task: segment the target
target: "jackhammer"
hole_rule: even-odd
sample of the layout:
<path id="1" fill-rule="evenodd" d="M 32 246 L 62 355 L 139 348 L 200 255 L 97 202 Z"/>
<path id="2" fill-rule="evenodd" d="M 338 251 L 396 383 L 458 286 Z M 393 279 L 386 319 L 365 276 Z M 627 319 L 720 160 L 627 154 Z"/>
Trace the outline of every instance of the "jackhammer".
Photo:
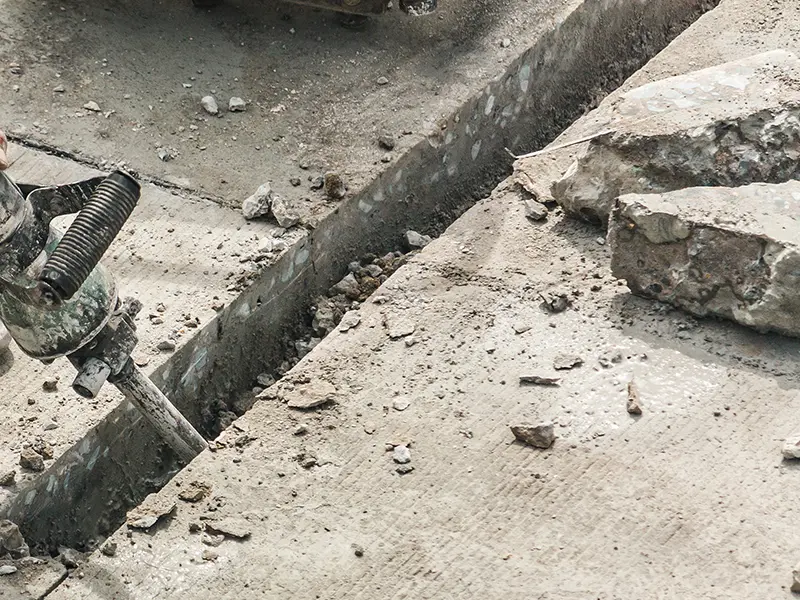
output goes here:
<path id="1" fill-rule="evenodd" d="M 95 398 L 106 381 L 114 384 L 151 424 L 167 444 L 187 463 L 207 447 L 205 440 L 148 377 L 134 363 L 130 356 L 138 341 L 134 320 L 142 304 L 133 299 L 119 300 L 115 279 L 100 260 L 131 214 L 140 197 L 140 186 L 129 174 L 116 171 L 106 177 L 99 177 L 72 184 L 48 187 L 16 184 L 4 173 L 0 172 L 0 319 L 17 345 L 26 354 L 47 364 L 65 356 L 78 371 L 71 388 L 82 397 Z M 64 234 L 50 224 L 54 218 L 74 213 L 78 214 Z"/>

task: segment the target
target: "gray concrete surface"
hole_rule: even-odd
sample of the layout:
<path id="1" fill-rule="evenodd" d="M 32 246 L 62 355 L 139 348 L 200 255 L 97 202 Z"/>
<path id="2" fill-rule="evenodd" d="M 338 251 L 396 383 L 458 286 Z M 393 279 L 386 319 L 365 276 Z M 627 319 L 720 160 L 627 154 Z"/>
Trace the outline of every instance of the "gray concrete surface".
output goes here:
<path id="1" fill-rule="evenodd" d="M 520 598 L 788 598 L 792 567 L 798 558 L 800 538 L 792 523 L 794 465 L 781 462 L 781 441 L 796 431 L 799 403 L 796 341 L 757 334 L 730 324 L 701 321 L 630 295 L 610 274 L 608 248 L 596 242 L 601 231 L 552 213 L 542 225 L 525 220 L 523 187 L 543 195 L 572 161 L 574 149 L 520 163 L 519 171 L 392 277 L 361 310 L 361 323 L 349 332 L 330 335 L 290 373 L 283 387 L 334 390 L 336 402 L 308 413 L 266 397 L 146 505 L 178 503 L 176 512 L 148 533 L 117 531 L 117 556 L 95 555 L 48 597 L 60 600 L 261 597 Z M 774 48 L 800 49 L 798 5 L 779 0 L 728 0 L 693 26 L 624 87 Z M 545 452 L 516 444 L 508 425 L 541 419 L 557 422 L 558 440 Z M 559 354 L 579 354 L 585 364 L 561 374 L 560 386 L 518 386 L 519 376 L 554 376 L 553 364 Z M 223 518 L 237 519 L 248 539 L 206 543 L 197 529 Z M 400 476 L 387 445 L 408 445 L 414 470 Z M 541 296 L 565 292 L 572 306 L 556 315 L 542 308 Z M 176 499 L 194 481 L 210 486 L 210 496 L 195 504 Z M 626 411 L 627 383 L 635 379 L 644 413 L 637 419 Z M 563 135 L 565 140 L 597 125 L 605 115 L 602 107 Z M 400 323 L 413 333 L 392 341 L 386 329 Z"/>
<path id="2" fill-rule="evenodd" d="M 800 229 L 796 226 L 800 211 L 800 181 L 790 181 L 783 184 L 754 184 L 735 187 L 695 187 L 664 194 L 628 195 L 620 197 L 610 219 L 608 239 L 612 273 L 625 281 L 634 293 L 669 303 L 701 317 L 714 315 L 730 319 L 763 332 L 770 331 L 800 338 Z"/>

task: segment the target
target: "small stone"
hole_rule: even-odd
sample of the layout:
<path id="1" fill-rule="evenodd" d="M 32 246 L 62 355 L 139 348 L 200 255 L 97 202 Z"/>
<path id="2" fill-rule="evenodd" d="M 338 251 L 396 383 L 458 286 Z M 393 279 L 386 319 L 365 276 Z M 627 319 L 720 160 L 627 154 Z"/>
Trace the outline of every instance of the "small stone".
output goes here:
<path id="1" fill-rule="evenodd" d="M 409 408 L 410 404 L 409 399 L 403 396 L 401 396 L 394 399 L 392 405 L 393 409 L 400 412 L 404 411 Z"/>
<path id="2" fill-rule="evenodd" d="M 211 486 L 205 482 L 197 481 L 192 481 L 184 488 L 179 492 L 178 496 L 180 500 L 191 503 L 196 503 L 201 501 L 209 495 L 211 491 Z"/>
<path id="3" fill-rule="evenodd" d="M 800 563 L 793 569 L 793 581 L 790 589 L 794 593 L 800 593 Z"/>
<path id="4" fill-rule="evenodd" d="M 317 458 L 312 456 L 308 456 L 301 459 L 300 464 L 304 469 L 310 469 L 317 465 Z"/>
<path id="5" fill-rule="evenodd" d="M 308 426 L 304 424 L 301 424 L 297 426 L 293 432 L 293 435 L 297 436 L 301 436 L 307 434 L 308 432 Z"/>
<path id="6" fill-rule="evenodd" d="M 800 459 L 800 435 L 787 438 L 784 444 L 782 452 L 784 458 L 789 459 Z"/>
<path id="7" fill-rule="evenodd" d="M 627 412 L 634 415 L 642 415 L 642 409 L 639 397 L 638 388 L 633 380 L 628 383 L 627 390 L 628 394 L 626 406 Z"/>
<path id="8" fill-rule="evenodd" d="M 546 219 L 549 213 L 547 207 L 543 204 L 531 198 L 529 198 L 524 201 L 525 215 L 528 219 L 535 221 L 542 221 Z"/>
<path id="9" fill-rule="evenodd" d="M 513 324 L 513 329 L 515 333 L 519 335 L 528 331 L 533 327 L 528 323 L 522 322 L 518 322 Z"/>
<path id="10" fill-rule="evenodd" d="M 251 530 L 247 521 L 243 519 L 234 517 L 230 517 L 214 521 L 210 521 L 206 523 L 206 532 L 213 534 L 221 534 L 227 537 L 243 540 L 251 537 Z"/>
<path id="11" fill-rule="evenodd" d="M 357 311 L 348 311 L 342 318 L 340 322 L 338 327 L 341 332 L 346 332 L 356 327 L 360 324 L 361 320 L 361 314 Z"/>
<path id="12" fill-rule="evenodd" d="M 386 322 L 389 338 L 395 340 L 411 335 L 416 331 L 416 327 L 414 323 L 408 319 L 389 317 Z"/>
<path id="13" fill-rule="evenodd" d="M 349 272 L 343 279 L 333 286 L 332 290 L 337 294 L 342 294 L 351 300 L 355 300 L 359 298 L 361 294 L 361 290 L 358 282 L 353 274 Z"/>
<path id="14" fill-rule="evenodd" d="M 206 533 L 204 533 L 201 541 L 203 544 L 212 547 L 217 547 L 223 543 L 225 539 L 225 536 L 221 534 L 217 535 L 213 535 Z"/>
<path id="15" fill-rule="evenodd" d="M 414 466 L 410 464 L 405 464 L 401 465 L 397 465 L 396 472 L 401 475 L 409 474 L 410 473 L 414 470 Z"/>
<path id="16" fill-rule="evenodd" d="M 167 162 L 173 159 L 173 156 L 171 152 L 165 148 L 160 147 L 157 152 L 159 159 L 163 162 Z"/>
<path id="17" fill-rule="evenodd" d="M 50 393 L 58 391 L 58 384 L 59 380 L 57 376 L 53 378 L 49 378 L 44 381 L 42 387 L 43 391 Z"/>
<path id="18" fill-rule="evenodd" d="M 28 447 L 23 449 L 20 454 L 19 464 L 22 468 L 37 472 L 41 472 L 45 470 L 44 458 L 32 448 Z"/>
<path id="19" fill-rule="evenodd" d="M 152 527 L 162 519 L 172 515 L 177 508 L 177 503 L 173 500 L 167 497 L 161 497 L 156 494 L 152 494 L 147 497 L 143 503 L 129 512 L 127 516 L 126 522 L 129 528 L 144 530 L 150 529 Z"/>
<path id="20" fill-rule="evenodd" d="M 424 235 L 412 230 L 410 230 L 405 233 L 405 238 L 408 245 L 412 249 L 420 249 L 425 247 L 432 242 L 432 238 L 430 236 Z"/>
<path id="21" fill-rule="evenodd" d="M 237 97 L 230 98 L 228 107 L 230 112 L 242 112 L 246 110 L 246 105 L 245 101 L 241 98 Z"/>
<path id="22" fill-rule="evenodd" d="M 176 348 L 176 343 L 171 340 L 162 340 L 156 347 L 158 351 L 165 352 L 173 352 Z"/>
<path id="23" fill-rule="evenodd" d="M 15 566 L 11 565 L 4 565 L 0 566 L 0 576 L 10 575 L 16 573 L 18 569 Z"/>
<path id="24" fill-rule="evenodd" d="M 60 551 L 60 561 L 66 568 L 70 569 L 74 569 L 78 567 L 82 558 L 82 555 L 74 549 L 66 548 L 62 548 Z"/>
<path id="25" fill-rule="evenodd" d="M 318 177 L 313 178 L 309 187 L 313 190 L 319 190 L 323 188 L 325 184 L 324 177 L 320 176 L 316 176 Z"/>
<path id="26" fill-rule="evenodd" d="M 368 422 L 363 425 L 364 432 L 368 435 L 371 435 L 375 433 L 376 429 L 377 429 L 375 424 L 371 422 Z"/>
<path id="27" fill-rule="evenodd" d="M 347 189 L 344 179 L 338 174 L 334 172 L 327 172 L 324 176 L 323 187 L 324 185 L 325 192 L 328 197 L 335 200 L 339 200 L 345 197 Z"/>
<path id="28" fill-rule="evenodd" d="M 358 557 L 363 557 L 364 555 L 364 549 L 360 545 L 354 544 L 353 543 L 353 548 L 355 556 Z"/>
<path id="29" fill-rule="evenodd" d="M 201 558 L 205 561 L 211 562 L 216 561 L 219 556 L 215 551 L 209 549 L 205 549 L 202 553 Z"/>
<path id="30" fill-rule="evenodd" d="M 201 106 L 205 112 L 211 115 L 219 115 L 219 108 L 218 104 L 216 100 L 213 96 L 209 95 L 202 98 L 201 101 Z"/>
<path id="31" fill-rule="evenodd" d="M 389 82 L 388 78 L 384 76 L 379 76 L 376 81 L 377 85 L 382 86 L 387 85 Z"/>
<path id="32" fill-rule="evenodd" d="M 49 460 L 54 458 L 54 451 L 53 446 L 49 443 L 41 439 L 37 439 L 31 446 L 34 451 L 45 459 Z"/>
<path id="33" fill-rule="evenodd" d="M 571 306 L 571 301 L 568 295 L 562 292 L 549 293 L 547 296 L 542 295 L 543 305 L 548 312 L 555 313 L 559 313 L 564 311 Z"/>
<path id="34" fill-rule="evenodd" d="M 292 390 L 285 391 L 284 394 L 288 407 L 293 409 L 304 410 L 315 408 L 334 401 L 336 396 L 336 387 L 332 384 L 324 380 L 318 379 L 301 386 L 297 386 Z"/>
<path id="35" fill-rule="evenodd" d="M 0 487 L 9 487 L 15 485 L 16 471 L 12 470 L 0 476 Z"/>
<path id="36" fill-rule="evenodd" d="M 584 361 L 581 357 L 576 355 L 560 354 L 555 357 L 553 364 L 554 370 L 569 370 L 583 365 Z"/>
<path id="37" fill-rule="evenodd" d="M 271 210 L 274 194 L 269 183 L 265 183 L 258 188 L 255 193 L 245 199 L 242 205 L 242 214 L 245 219 L 250 220 L 265 216 L 269 214 Z"/>
<path id="38" fill-rule="evenodd" d="M 197 533 L 201 531 L 202 527 L 199 523 L 195 522 L 191 522 L 189 525 L 189 529 L 190 533 Z"/>
<path id="39" fill-rule="evenodd" d="M 560 378 L 556 378 L 546 377 L 534 375 L 529 375 L 525 376 L 519 376 L 519 383 L 522 385 L 531 385 L 552 386 L 556 386 L 560 384 Z"/>
<path id="40" fill-rule="evenodd" d="M 101 112 L 101 108 L 100 107 L 97 103 L 93 101 L 90 101 L 83 105 L 84 110 L 85 109 L 94 112 Z"/>
<path id="41" fill-rule="evenodd" d="M 7 553 L 14 559 L 20 559 L 30 556 L 29 548 L 24 539 L 17 525 L 9 520 L 2 519 L 0 522 L 0 555 Z"/>
<path id="42" fill-rule="evenodd" d="M 395 463 L 400 464 L 408 464 L 411 460 L 411 453 L 408 447 L 403 445 L 399 445 L 394 448 L 392 457 Z"/>
<path id="43" fill-rule="evenodd" d="M 395 148 L 396 144 L 395 138 L 391 134 L 386 133 L 379 136 L 378 141 L 378 145 L 382 148 L 389 151 L 393 150 Z"/>
<path id="44" fill-rule="evenodd" d="M 300 215 L 292 205 L 285 199 L 278 195 L 273 195 L 271 205 L 271 211 L 279 226 L 287 229 L 292 227 L 300 221 Z"/>
<path id="45" fill-rule="evenodd" d="M 300 178 L 298 177 L 293 177 L 289 179 L 290 183 L 293 187 L 299 187 L 302 183 Z"/>
<path id="46" fill-rule="evenodd" d="M 111 540 L 107 540 L 101 545 L 100 550 L 102 554 L 108 557 L 114 557 L 116 554 L 118 548 L 117 543 Z"/>
<path id="47" fill-rule="evenodd" d="M 501 48 L 507 48 L 511 46 L 511 40 L 508 38 L 503 38 L 500 43 Z"/>
<path id="48" fill-rule="evenodd" d="M 512 432 L 517 440 L 531 446 L 544 449 L 550 448 L 555 440 L 554 424 L 551 422 L 544 422 L 534 426 L 526 424 L 522 424 L 511 427 Z"/>

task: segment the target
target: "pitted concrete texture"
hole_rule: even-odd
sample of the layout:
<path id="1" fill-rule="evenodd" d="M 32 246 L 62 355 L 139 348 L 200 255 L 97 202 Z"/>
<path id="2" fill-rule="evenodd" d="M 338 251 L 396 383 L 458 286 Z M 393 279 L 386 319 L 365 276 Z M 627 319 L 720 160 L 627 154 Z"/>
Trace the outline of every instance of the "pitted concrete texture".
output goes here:
<path id="1" fill-rule="evenodd" d="M 800 337 L 800 206 L 800 182 L 793 181 L 780 185 L 755 184 L 733 188 L 690 188 L 666 194 L 628 195 L 620 197 L 611 217 L 608 238 L 611 251 L 611 266 L 614 276 L 625 279 L 634 293 L 667 302 L 700 316 L 718 315 L 761 330 Z"/>
<path id="2" fill-rule="evenodd" d="M 149 533 L 117 531 L 117 556 L 96 555 L 48 597 L 58 600 L 286 597 L 357 598 L 768 598 L 788 597 L 792 569 L 800 551 L 800 532 L 791 526 L 796 468 L 780 459 L 781 440 L 796 431 L 799 405 L 798 341 L 755 333 L 727 322 L 701 321 L 630 294 L 610 273 L 608 247 L 597 243 L 599 229 L 564 218 L 558 209 L 537 225 L 525 219 L 525 193 L 509 181 L 472 209 L 392 277 L 362 309 L 358 326 L 331 334 L 292 371 L 281 387 L 307 397 L 323 395 L 330 401 L 308 412 L 266 397 L 147 504 L 178 507 Z M 709 40 L 749 30 L 754 16 L 796 10 L 786 2 L 729 0 L 685 35 Z M 509 425 L 550 420 L 556 423 L 557 439 L 550 451 L 515 444 Z M 659 61 L 675 70 L 691 70 L 694 54 L 668 50 Z M 552 171 L 565 170 L 570 161 L 529 171 L 528 185 L 548 187 Z M 249 535 L 245 540 L 217 539 L 215 522 L 227 520 Z M 635 380 L 643 415 L 629 416 L 626 408 L 628 382 Z M 542 306 L 542 296 L 565 293 L 570 307 L 556 314 Z M 521 376 L 561 377 L 560 386 L 519 386 Z M 581 356 L 584 365 L 556 373 L 554 364 L 562 354 Z M 209 495 L 197 503 L 179 500 L 181 491 L 209 486 Z"/>
<path id="3" fill-rule="evenodd" d="M 235 279 L 226 277 L 229 272 L 238 276 L 248 265 L 240 263 L 242 256 L 258 247 L 260 238 L 278 229 L 266 223 L 245 225 L 239 214 L 207 201 L 180 197 L 145 184 L 139 204 L 104 260 L 116 277 L 121 296 L 134 296 L 144 304 L 136 323 L 140 340 L 133 358 L 149 373 L 163 364 L 173 353 L 158 350 L 159 343 L 169 340 L 179 349 L 198 333 L 236 293 L 227 289 Z M 12 342 L 9 353 L 0 353 L 0 383 L 4 426 L 0 430 L 0 473 L 17 470 L 16 485 L 0 488 L 0 515 L 16 494 L 28 490 L 37 478 L 49 476 L 48 472 L 37 473 L 21 468 L 18 463 L 21 446 L 41 438 L 53 446 L 55 460 L 123 400 L 112 385 L 106 385 L 96 400 L 84 400 L 70 389 L 75 369 L 64 359 L 47 366 L 26 357 Z M 68 161 L 12 146 L 10 176 L 19 183 L 60 184 L 96 176 L 98 172 Z M 43 390 L 44 382 L 58 379 L 54 389 Z"/>
<path id="4" fill-rule="evenodd" d="M 626 92 L 609 104 L 610 118 L 604 126 L 614 133 L 590 141 L 563 177 L 553 185 L 552 195 L 565 210 L 592 221 L 606 223 L 616 197 L 628 193 L 660 193 L 694 185 L 732 186 L 759 181 L 778 183 L 800 176 L 800 62 L 794 54 L 784 51 L 774 51 L 648 84 Z"/>

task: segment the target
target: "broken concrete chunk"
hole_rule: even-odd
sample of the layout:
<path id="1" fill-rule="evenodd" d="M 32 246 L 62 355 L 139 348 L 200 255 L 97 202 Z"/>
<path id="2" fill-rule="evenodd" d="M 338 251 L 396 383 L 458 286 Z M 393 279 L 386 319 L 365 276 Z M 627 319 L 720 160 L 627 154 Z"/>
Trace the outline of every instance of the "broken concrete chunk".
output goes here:
<path id="1" fill-rule="evenodd" d="M 602 125 L 615 133 L 592 140 L 563 177 L 552 186 L 552 195 L 566 211 L 598 223 L 606 223 L 616 198 L 627 193 L 661 193 L 691 186 L 735 186 L 755 182 L 780 183 L 800 176 L 800 164 L 796 142 L 800 132 L 800 61 L 790 52 L 774 51 L 646 85 L 626 93 L 612 106 L 610 121 Z"/>
<path id="2" fill-rule="evenodd" d="M 17 567 L 12 565 L 3 565 L 1 566 L 0 567 L 0 576 L 11 575 L 17 572 Z"/>
<path id="3" fill-rule="evenodd" d="M 531 385 L 552 386 L 556 386 L 560 384 L 560 378 L 545 377 L 536 375 L 527 375 L 525 376 L 520 376 L 519 381 L 520 385 Z"/>
<path id="4" fill-rule="evenodd" d="M 218 104 L 216 100 L 213 96 L 209 95 L 202 98 L 201 101 L 201 105 L 205 112 L 211 115 L 218 115 L 219 111 Z"/>
<path id="5" fill-rule="evenodd" d="M 323 185 L 326 195 L 331 199 L 338 200 L 344 198 L 346 194 L 347 188 L 345 181 L 340 175 L 334 172 L 328 172 L 324 174 Z"/>
<path id="6" fill-rule="evenodd" d="M 249 538 L 251 534 L 251 530 L 248 523 L 243 519 L 235 518 L 231 517 L 206 523 L 206 531 L 212 534 L 222 535 L 241 540 Z"/>
<path id="7" fill-rule="evenodd" d="M 426 247 L 427 245 L 431 243 L 432 239 L 430 236 L 424 235 L 412 230 L 408 230 L 405 235 L 406 241 L 408 245 L 411 249 L 418 249 Z"/>
<path id="8" fill-rule="evenodd" d="M 353 329 L 359 325 L 361 321 L 361 317 L 359 311 L 348 311 L 342 318 L 339 324 L 339 330 L 342 332 L 346 332 Z"/>
<path id="9" fill-rule="evenodd" d="M 23 468 L 31 471 L 38 472 L 44 471 L 45 466 L 43 457 L 30 447 L 23 448 L 20 454 L 19 465 Z"/>
<path id="10" fill-rule="evenodd" d="M 162 519 L 171 516 L 177 508 L 176 502 L 165 497 L 161 497 L 157 494 L 150 494 L 141 505 L 133 509 L 128 513 L 126 522 L 129 528 L 146 530 L 151 528 Z"/>
<path id="11" fill-rule="evenodd" d="M 196 503 L 201 501 L 209 495 L 211 491 L 211 486 L 205 482 L 197 481 L 192 481 L 184 488 L 178 494 L 179 499 L 191 503 Z"/>
<path id="12" fill-rule="evenodd" d="M 410 463 L 411 459 L 411 453 L 408 447 L 404 445 L 399 445 L 393 448 L 393 459 L 395 463 L 400 464 L 405 464 Z"/>
<path id="13" fill-rule="evenodd" d="M 16 471 L 12 470 L 0 476 L 0 487 L 9 487 L 15 485 Z"/>
<path id="14" fill-rule="evenodd" d="M 273 195 L 271 205 L 271 211 L 279 226 L 287 229 L 296 225 L 300 220 L 300 215 L 292 204 L 285 199 L 278 195 Z"/>
<path id="15" fill-rule="evenodd" d="M 416 330 L 416 326 L 411 320 L 401 317 L 388 315 L 385 322 L 390 339 L 396 340 L 413 334 Z"/>
<path id="16" fill-rule="evenodd" d="M 511 426 L 512 432 L 517 440 L 528 445 L 539 448 L 546 449 L 553 445 L 555 438 L 554 424 L 551 422 L 544 422 L 537 425 L 523 424 Z"/>
<path id="17" fill-rule="evenodd" d="M 7 553 L 14 559 L 20 559 L 30 556 L 29 548 L 16 524 L 9 520 L 2 519 L 0 522 L 0 556 Z"/>
<path id="18" fill-rule="evenodd" d="M 404 396 L 401 396 L 394 399 L 392 405 L 393 409 L 400 412 L 404 411 L 409 408 L 410 402 L 408 398 Z"/>
<path id="19" fill-rule="evenodd" d="M 323 380 L 315 380 L 306 384 L 296 386 L 292 389 L 287 389 L 284 393 L 284 398 L 287 402 L 289 408 L 304 410 L 318 407 L 330 402 L 335 401 L 337 391 L 335 385 Z"/>
<path id="20" fill-rule="evenodd" d="M 69 569 L 74 569 L 78 567 L 82 559 L 82 554 L 75 550 L 70 548 L 61 548 L 59 551 L 60 554 L 59 559 L 64 566 Z"/>
<path id="21" fill-rule="evenodd" d="M 642 415 L 642 410 L 639 395 L 638 388 L 633 380 L 628 383 L 627 390 L 627 396 L 626 409 L 629 414 L 638 415 Z"/>
<path id="22" fill-rule="evenodd" d="M 274 194 L 269 183 L 265 183 L 258 188 L 256 192 L 245 200 L 242 205 L 242 213 L 245 219 L 250 220 L 265 216 L 269 214 L 271 210 Z"/>
<path id="23" fill-rule="evenodd" d="M 229 112 L 242 112 L 246 110 L 246 102 L 242 98 L 238 97 L 232 97 L 229 101 Z"/>
<path id="24" fill-rule="evenodd" d="M 583 365 L 584 361 L 580 356 L 574 355 L 560 354 L 555 357 L 553 364 L 555 370 L 569 370 Z"/>
<path id="25" fill-rule="evenodd" d="M 528 198 L 524 200 L 525 216 L 529 219 L 535 221 L 541 221 L 546 219 L 549 212 L 546 206 L 533 198 Z"/>
<path id="26" fill-rule="evenodd" d="M 358 282 L 352 273 L 348 273 L 343 279 L 333 286 L 332 290 L 336 294 L 342 294 L 352 300 L 357 300 L 361 293 L 361 290 Z"/>
<path id="27" fill-rule="evenodd" d="M 698 316 L 716 315 L 764 331 L 772 331 L 800 338 L 800 229 L 796 220 L 800 210 L 800 182 L 793 181 L 782 184 L 755 184 L 734 188 L 698 187 L 660 195 L 631 195 L 622 197 L 612 215 L 609 232 L 612 272 L 616 277 L 625 279 L 633 293 L 672 304 Z"/>
<path id="28" fill-rule="evenodd" d="M 800 459 L 800 435 L 796 435 L 786 439 L 782 451 L 783 457 L 791 460 L 796 459 Z"/>
<path id="29" fill-rule="evenodd" d="M 107 540 L 100 546 L 100 552 L 104 555 L 108 557 L 114 557 L 116 554 L 118 548 L 117 543 L 111 540 Z"/>

